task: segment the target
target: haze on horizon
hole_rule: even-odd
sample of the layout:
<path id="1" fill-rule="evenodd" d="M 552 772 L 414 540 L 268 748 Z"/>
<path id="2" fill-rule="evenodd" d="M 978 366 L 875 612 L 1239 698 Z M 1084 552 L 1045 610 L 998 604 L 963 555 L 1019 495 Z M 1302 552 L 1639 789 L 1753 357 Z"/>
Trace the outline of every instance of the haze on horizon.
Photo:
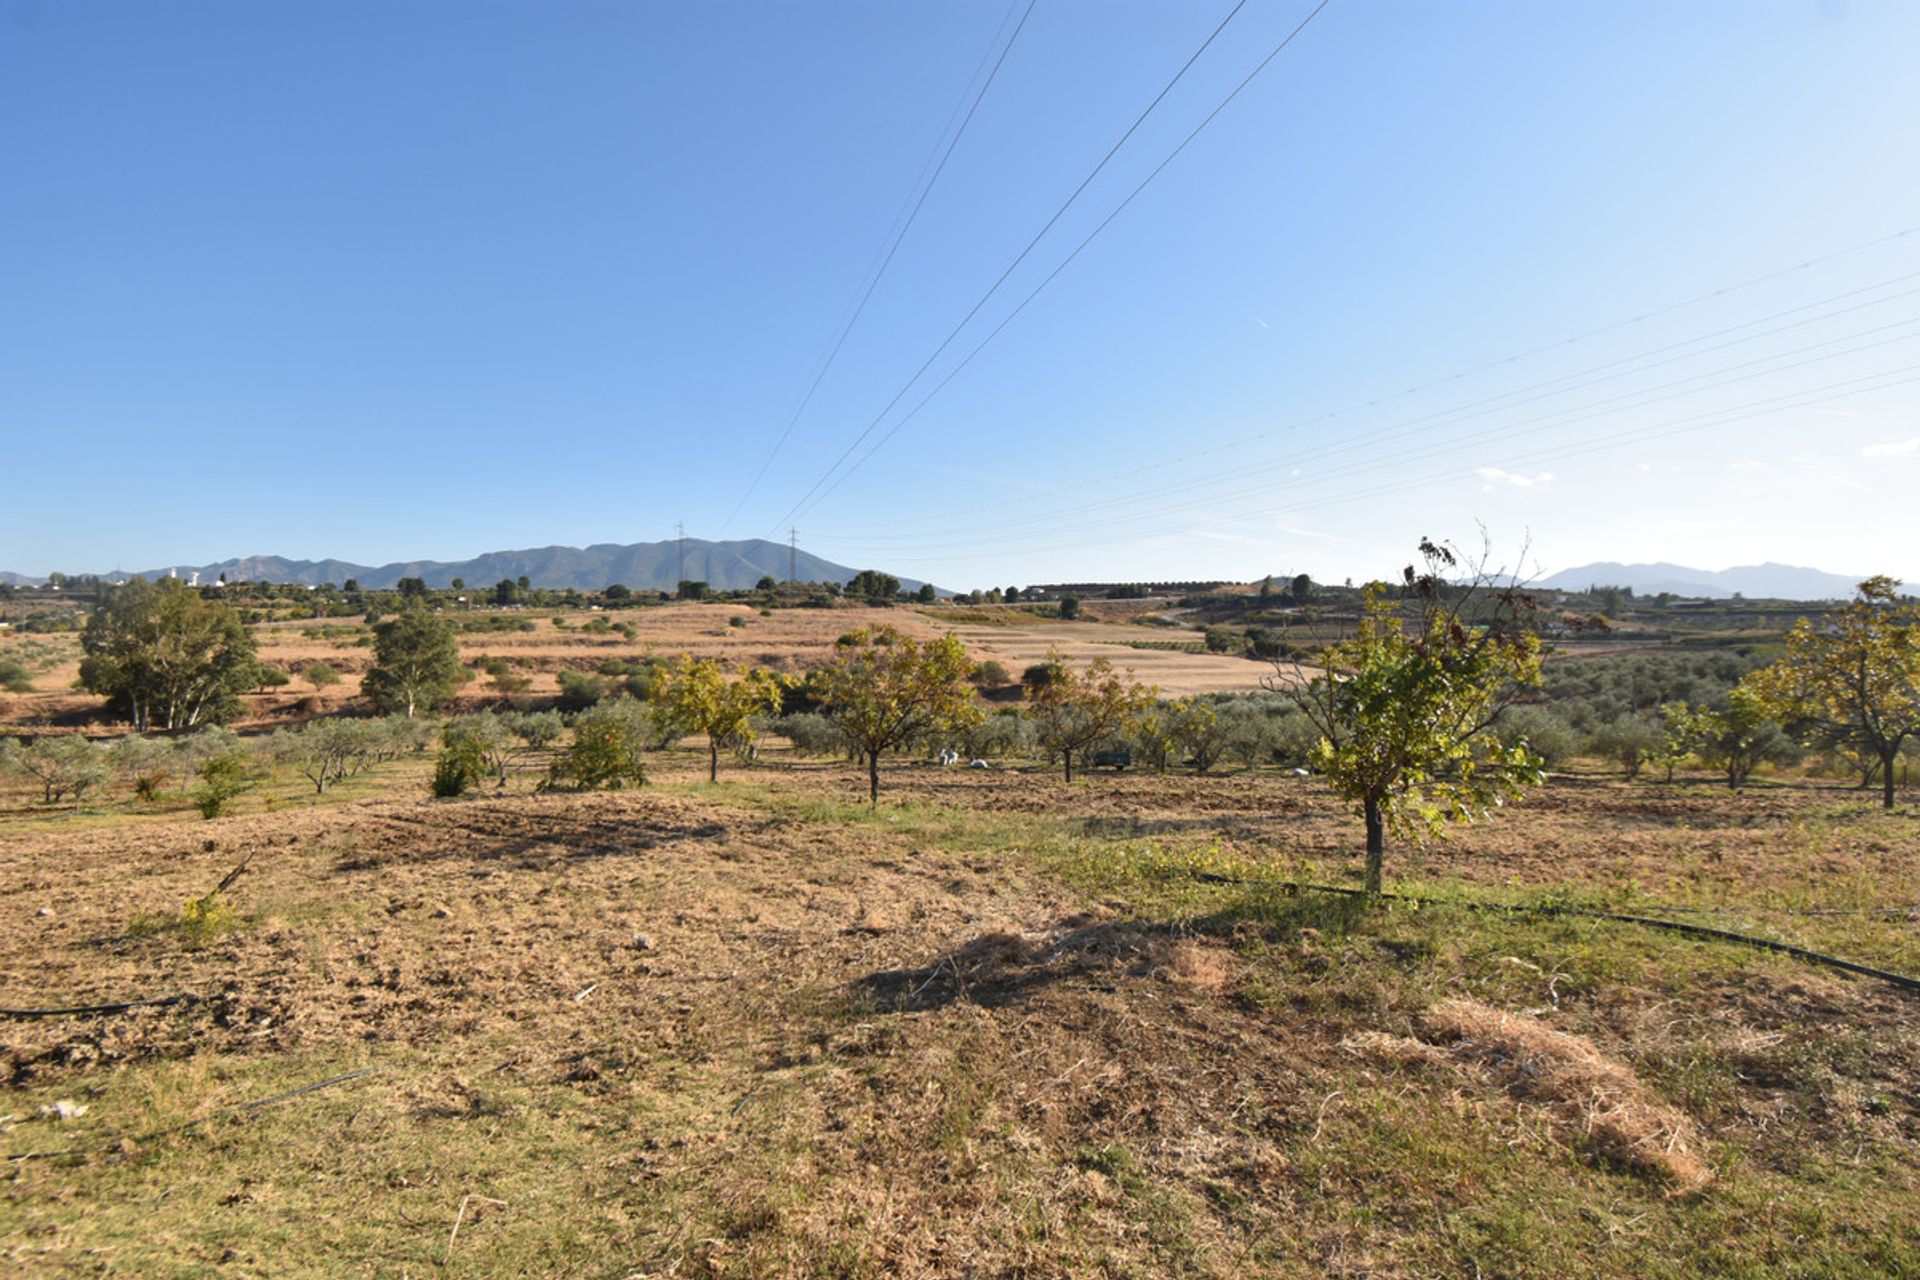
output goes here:
<path id="1" fill-rule="evenodd" d="M 1588 5 L 1246 2 L 721 6 L 28 3 L 0 0 L 0 433 L 11 483 L 0 519 L 0 569 L 75 572 L 267 554 L 380 563 L 538 545 L 762 537 L 955 587 L 1058 580 L 1376 576 L 1403 562 L 1418 536 L 1492 539 L 1549 572 L 1590 561 L 1670 561 L 1712 569 L 1770 561 L 1920 579 L 1920 169 L 1912 164 L 1920 8 L 1892 1 Z M 935 350 L 1227 14 L 1219 34 L 943 352 Z M 898 225 L 925 198 L 809 400 L 808 391 Z M 1309 24 L 1129 201 L 1129 195 L 1310 14 Z"/>

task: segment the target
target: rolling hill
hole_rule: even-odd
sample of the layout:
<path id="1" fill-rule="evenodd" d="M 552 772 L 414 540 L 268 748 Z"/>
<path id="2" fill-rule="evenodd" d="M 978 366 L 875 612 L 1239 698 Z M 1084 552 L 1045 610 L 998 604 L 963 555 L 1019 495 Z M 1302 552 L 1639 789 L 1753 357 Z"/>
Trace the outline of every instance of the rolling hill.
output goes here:
<path id="1" fill-rule="evenodd" d="M 1850 598 L 1865 575 L 1836 574 L 1810 568 L 1771 563 L 1712 571 L 1668 563 L 1633 564 L 1598 562 L 1554 573 L 1533 585 L 1577 592 L 1592 586 L 1630 588 L 1638 595 L 1655 595 L 1664 592 L 1687 597 L 1726 598 L 1736 594 L 1755 599 L 1821 600 Z"/>
<path id="2" fill-rule="evenodd" d="M 627 544 L 597 544 L 586 547 L 555 546 L 491 552 L 463 561 L 399 561 L 373 567 L 335 559 L 299 560 L 276 556 L 251 556 L 198 565 L 163 566 L 143 572 L 149 579 L 173 573 L 185 577 L 197 572 L 203 584 L 220 580 L 303 584 L 342 583 L 351 578 L 367 589 L 390 588 L 402 578 L 418 576 L 434 587 L 448 587 L 456 577 L 475 588 L 525 576 L 532 586 L 555 589 L 597 590 L 616 583 L 642 590 L 673 590 L 679 581 L 681 544 L 674 541 Z M 688 538 L 684 544 L 684 576 L 723 590 L 752 588 L 764 575 L 783 581 L 789 576 L 789 547 L 760 539 L 718 542 Z M 793 553 L 793 575 L 802 581 L 849 581 L 858 570 L 800 551 Z M 0 575 L 19 584 L 39 581 L 26 576 Z M 920 581 L 901 578 L 903 589 L 918 589 Z"/>

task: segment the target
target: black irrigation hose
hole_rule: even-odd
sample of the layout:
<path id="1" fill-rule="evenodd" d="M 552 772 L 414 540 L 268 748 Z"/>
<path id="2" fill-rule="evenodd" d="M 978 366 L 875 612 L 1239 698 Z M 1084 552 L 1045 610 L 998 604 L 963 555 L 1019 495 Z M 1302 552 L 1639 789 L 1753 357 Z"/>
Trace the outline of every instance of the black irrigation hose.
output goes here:
<path id="1" fill-rule="evenodd" d="M 1406 902 L 1422 906 L 1457 906 L 1471 910 L 1554 916 L 1574 916 L 1628 923 L 1696 937 L 1734 942 L 1884 981 L 1907 990 L 1920 992 L 1920 979 L 1869 966 L 1783 942 L 1687 922 L 1568 906 L 1537 906 L 1476 901 L 1471 899 L 1437 898 L 1382 892 L 1377 896 L 1384 900 Z M 1280 888 L 1292 893 L 1313 892 L 1365 898 L 1365 890 L 1305 882 L 1233 877 L 1209 872 L 1193 872 L 1194 878 L 1207 882 Z"/>
<path id="2" fill-rule="evenodd" d="M 338 1075 L 249 1102 L 227 1107 L 199 1119 L 145 1133 L 124 1141 L 139 1143 L 197 1128 L 228 1115 L 238 1115 L 265 1108 L 297 1097 L 381 1071 L 383 1067 L 373 1066 Z M 97 1146 L 84 1146 L 51 1151 L 24 1152 L 8 1156 L 9 1161 L 16 1161 L 86 1155 L 101 1149 Z"/>
<path id="3" fill-rule="evenodd" d="M 167 1006 L 198 1001 L 201 997 L 192 993 L 181 993 L 163 997 L 104 1004 L 58 1008 L 0 1008 L 0 1018 L 27 1019 L 60 1016 L 77 1016 L 121 1013 L 138 1008 Z"/>

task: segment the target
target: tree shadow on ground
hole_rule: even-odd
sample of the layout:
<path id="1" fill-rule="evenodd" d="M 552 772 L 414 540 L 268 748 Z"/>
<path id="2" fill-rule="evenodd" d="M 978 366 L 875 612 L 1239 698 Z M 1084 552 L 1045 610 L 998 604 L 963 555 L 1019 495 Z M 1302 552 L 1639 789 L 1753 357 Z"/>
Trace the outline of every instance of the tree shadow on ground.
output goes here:
<path id="1" fill-rule="evenodd" d="M 733 829 L 721 822 L 687 822 L 640 816 L 590 817 L 532 813 L 504 815 L 494 810 L 474 810 L 470 815 L 451 809 L 431 821 L 385 816 L 380 821 L 424 828 L 442 839 L 423 849 L 415 835 L 387 846 L 357 847 L 330 868 L 334 875 L 363 872 L 402 862 L 413 864 L 462 859 L 475 862 L 514 862 L 532 868 L 603 858 L 638 855 L 665 845 L 701 841 L 726 842 Z"/>
<path id="2" fill-rule="evenodd" d="M 1046 988 L 1074 985 L 1110 991 L 1123 981 L 1164 975 L 1206 981 L 1192 970 L 1207 963 L 1196 943 L 1207 939 L 1280 943 L 1297 940 L 1309 930 L 1322 937 L 1352 933 L 1368 918 L 1370 909 L 1361 899 L 1317 894 L 1262 895 L 1202 916 L 1180 920 L 1098 919 L 1083 914 L 1067 917 L 1037 935 L 1000 931 L 979 935 L 921 965 L 873 972 L 853 981 L 852 988 L 879 1012 L 896 1013 L 936 1009 L 960 1002 L 995 1009 L 1024 1002 Z"/>

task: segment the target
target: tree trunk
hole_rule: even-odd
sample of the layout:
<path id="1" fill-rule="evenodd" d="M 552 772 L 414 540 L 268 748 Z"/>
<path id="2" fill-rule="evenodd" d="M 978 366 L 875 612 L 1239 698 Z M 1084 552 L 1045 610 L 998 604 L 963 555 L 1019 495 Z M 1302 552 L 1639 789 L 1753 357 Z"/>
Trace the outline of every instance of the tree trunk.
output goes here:
<path id="1" fill-rule="evenodd" d="M 718 750 L 717 743 L 710 738 L 710 760 L 709 779 L 710 783 L 717 783 L 717 770 Z"/>
<path id="2" fill-rule="evenodd" d="M 1065 771 L 1065 781 L 1070 784 L 1072 780 L 1072 750 L 1068 749 L 1063 752 L 1063 759 Z"/>
<path id="3" fill-rule="evenodd" d="M 877 802 L 879 791 L 878 751 L 872 751 L 868 753 L 869 775 L 870 806 L 877 809 Z"/>
<path id="4" fill-rule="evenodd" d="M 1896 743 L 1892 748 L 1883 752 L 1881 764 L 1883 809 L 1892 810 L 1895 806 L 1895 780 L 1894 765 L 1898 747 Z"/>
<path id="5" fill-rule="evenodd" d="M 1384 851 L 1384 815 L 1379 801 L 1369 798 L 1364 803 L 1364 815 L 1366 835 L 1365 893 L 1372 898 L 1377 898 L 1381 892 Z"/>

